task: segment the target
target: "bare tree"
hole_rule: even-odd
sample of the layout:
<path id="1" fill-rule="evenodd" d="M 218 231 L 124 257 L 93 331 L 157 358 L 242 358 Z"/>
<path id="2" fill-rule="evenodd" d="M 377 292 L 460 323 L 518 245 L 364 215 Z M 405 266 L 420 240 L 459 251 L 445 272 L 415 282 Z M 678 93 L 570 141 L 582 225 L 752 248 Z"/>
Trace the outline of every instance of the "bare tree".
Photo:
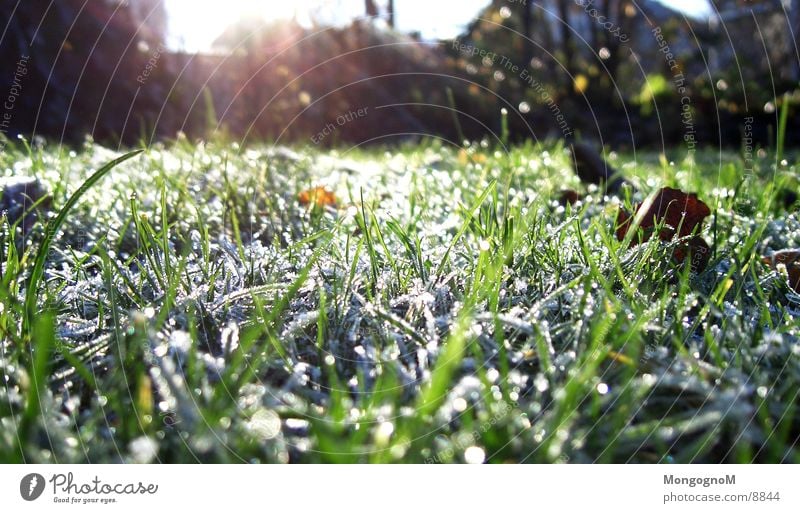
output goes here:
<path id="1" fill-rule="evenodd" d="M 379 12 L 376 4 L 374 0 L 365 0 L 365 12 L 367 16 L 373 19 L 377 16 Z"/>
<path id="2" fill-rule="evenodd" d="M 621 30 L 616 34 L 604 29 L 605 37 L 605 46 L 609 52 L 606 62 L 606 67 L 612 79 L 616 80 L 622 57 L 622 42 L 628 40 L 628 34 L 631 28 L 630 17 L 626 15 L 626 10 L 631 4 L 630 0 L 605 0 L 604 12 L 607 20 L 612 20 Z"/>
<path id="3" fill-rule="evenodd" d="M 164 43 L 165 17 L 163 6 L 155 1 L 126 3 L 92 2 L 87 6 L 86 0 L 35 1 L 19 2 L 16 9 L 3 9 L 0 14 L 5 31 L 0 50 L 0 90 L 8 91 L 12 79 L 21 67 L 25 69 L 24 90 L 14 111 L 12 132 L 24 134 L 36 133 L 61 138 L 80 139 L 86 132 L 101 140 L 134 139 L 153 128 L 153 122 L 162 106 L 169 112 L 179 104 L 179 93 L 165 102 L 170 83 L 169 58 L 157 49 Z M 144 42 L 150 51 L 141 51 L 136 42 Z M 121 109 L 130 113 L 130 124 L 126 116 L 120 116 Z M 158 129 L 167 129 L 168 121 L 159 124 Z"/>
<path id="4" fill-rule="evenodd" d="M 571 0 L 558 0 L 558 7 L 561 30 L 562 58 L 563 60 L 562 64 L 568 75 L 566 78 L 567 82 L 571 83 L 571 77 L 574 66 L 574 50 L 572 38 L 572 29 L 569 21 L 570 17 L 569 15 Z"/>
<path id="5" fill-rule="evenodd" d="M 800 78 L 800 50 L 800 46 L 797 45 L 800 38 L 800 0 L 792 0 L 788 12 L 789 33 L 788 42 L 789 49 L 788 54 L 792 63 L 792 67 L 790 80 L 797 82 Z"/>
<path id="6" fill-rule="evenodd" d="M 394 0 L 387 0 L 387 10 L 388 24 L 391 28 L 395 28 L 395 4 Z"/>
<path id="7" fill-rule="evenodd" d="M 523 33 L 526 39 L 523 43 L 523 62 L 525 66 L 529 66 L 533 56 L 533 16 L 534 0 L 529 0 L 521 4 L 523 25 Z"/>

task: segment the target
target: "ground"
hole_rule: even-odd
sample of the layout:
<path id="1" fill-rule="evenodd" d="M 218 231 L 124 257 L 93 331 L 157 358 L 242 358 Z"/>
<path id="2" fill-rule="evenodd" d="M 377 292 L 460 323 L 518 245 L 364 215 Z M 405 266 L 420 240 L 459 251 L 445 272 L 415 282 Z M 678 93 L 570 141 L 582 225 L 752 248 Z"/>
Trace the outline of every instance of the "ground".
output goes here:
<path id="1" fill-rule="evenodd" d="M 153 147 L 110 170 L 79 197 L 60 222 L 56 216 L 91 173 L 121 154 L 91 143 L 73 150 L 54 146 L 6 148 L 0 168 L 8 175 L 36 176 L 51 192 L 53 210 L 24 236 L 4 223 L 0 322 L 4 384 L 0 391 L 0 461 L 56 462 L 800 462 L 798 297 L 781 273 L 760 261 L 772 251 L 800 246 L 800 219 L 777 198 L 797 185 L 792 161 L 774 166 L 774 155 L 762 153 L 750 168 L 737 153 L 641 152 L 608 156 L 634 186 L 609 199 L 579 183 L 560 144 L 531 144 L 510 148 L 479 143 L 460 150 L 425 141 L 400 147 L 344 151 L 264 146 L 246 148 L 224 141 L 198 143 L 183 140 Z M 662 185 L 695 192 L 712 210 L 700 234 L 713 250 L 708 266 L 698 273 L 674 261 L 678 241 L 653 240 L 631 247 L 614 237 L 618 205 L 628 209 Z M 580 203 L 562 206 L 559 193 L 566 187 L 580 191 Z M 45 265 L 26 308 L 25 298 L 38 261 Z M 49 251 L 38 251 L 49 235 L 54 235 Z"/>

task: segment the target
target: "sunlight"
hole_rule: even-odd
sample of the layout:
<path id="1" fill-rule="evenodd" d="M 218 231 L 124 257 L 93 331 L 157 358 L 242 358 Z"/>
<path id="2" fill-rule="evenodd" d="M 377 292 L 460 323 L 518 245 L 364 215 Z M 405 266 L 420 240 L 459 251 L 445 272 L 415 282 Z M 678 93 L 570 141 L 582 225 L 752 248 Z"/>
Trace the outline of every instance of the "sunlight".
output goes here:
<path id="1" fill-rule="evenodd" d="M 710 16 L 715 11 L 707 0 L 657 0 L 661 3 L 671 8 L 693 17 L 702 18 Z"/>
<path id="2" fill-rule="evenodd" d="M 287 20 L 295 17 L 301 25 L 309 27 L 312 19 L 324 25 L 341 25 L 364 15 L 364 0 L 225 0 L 165 0 L 169 18 L 169 31 L 168 46 L 173 49 L 194 52 L 210 50 L 215 40 L 227 26 L 244 18 L 260 17 L 268 21 Z M 395 0 L 397 29 L 402 32 L 417 32 L 425 39 L 453 38 L 462 32 L 470 22 L 491 0 L 460 0 L 456 10 L 450 2 L 432 2 L 428 0 Z M 708 0 L 656 0 L 662 4 L 694 18 L 704 18 L 712 14 L 713 10 Z"/>
<path id="3" fill-rule="evenodd" d="M 258 16 L 270 21 L 295 17 L 301 25 L 312 26 L 311 18 L 324 25 L 342 25 L 364 15 L 364 0 L 229 0 L 222 2 L 211 0 L 166 0 L 169 19 L 169 38 L 168 43 L 171 48 L 192 52 L 207 51 L 226 26 L 248 16 Z M 397 7 L 396 20 L 398 30 L 407 32 L 414 31 L 429 39 L 456 37 L 479 11 L 488 4 L 490 0 L 461 0 L 457 9 L 447 2 L 431 2 L 427 0 L 405 0 L 396 2 Z"/>
<path id="4" fill-rule="evenodd" d="M 169 18 L 170 47 L 191 52 L 208 50 L 226 27 L 242 19 L 253 17 L 259 17 L 268 21 L 288 20 L 296 16 L 301 23 L 308 19 L 308 0 L 226 0 L 222 2 L 215 0 L 167 0 L 166 4 Z"/>

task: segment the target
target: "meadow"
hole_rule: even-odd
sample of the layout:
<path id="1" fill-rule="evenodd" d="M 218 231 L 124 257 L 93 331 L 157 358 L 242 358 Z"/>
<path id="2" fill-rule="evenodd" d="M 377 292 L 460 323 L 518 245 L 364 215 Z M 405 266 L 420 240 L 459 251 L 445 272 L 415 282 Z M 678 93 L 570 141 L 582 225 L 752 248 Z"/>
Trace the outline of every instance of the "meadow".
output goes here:
<path id="1" fill-rule="evenodd" d="M 614 462 L 799 462 L 800 300 L 782 269 L 761 260 L 775 251 L 800 247 L 800 217 L 784 192 L 798 189 L 796 160 L 761 150 L 750 164 L 734 151 L 609 153 L 609 160 L 632 185 L 611 197 L 581 183 L 571 170 L 569 155 L 561 143 L 505 144 L 478 142 L 457 149 L 435 140 L 369 149 L 325 150 L 314 147 L 241 146 L 221 138 L 202 143 L 181 138 L 125 155 L 90 142 L 78 148 L 10 143 L 0 158 L 5 175 L 35 176 L 51 193 L 28 230 L 2 219 L 0 346 L 0 462 Z M 712 251 L 702 271 L 675 262 L 680 240 L 651 239 L 635 246 L 614 236 L 618 208 L 630 210 L 663 185 L 693 192 L 712 210 L 699 232 Z M 565 188 L 579 191 L 577 204 L 561 201 Z"/>

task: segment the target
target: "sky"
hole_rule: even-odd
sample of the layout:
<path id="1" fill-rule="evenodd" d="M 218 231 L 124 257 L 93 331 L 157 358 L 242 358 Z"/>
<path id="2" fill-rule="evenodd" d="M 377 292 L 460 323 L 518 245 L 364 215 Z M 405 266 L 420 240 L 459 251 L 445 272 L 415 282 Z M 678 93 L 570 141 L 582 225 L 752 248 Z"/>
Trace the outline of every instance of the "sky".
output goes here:
<path id="1" fill-rule="evenodd" d="M 364 13 L 364 0 L 165 0 L 170 20 L 170 47 L 191 51 L 204 51 L 208 49 L 224 27 L 246 16 L 262 16 L 268 19 L 287 19 L 296 14 L 300 23 L 309 23 L 307 11 L 314 9 L 318 18 L 329 23 L 342 23 Z M 488 4 L 490 0 L 395 0 L 396 26 L 402 32 L 418 31 L 427 39 L 454 37 Z M 708 0 L 657 0 L 662 3 L 693 16 L 707 16 L 712 11 Z"/>

